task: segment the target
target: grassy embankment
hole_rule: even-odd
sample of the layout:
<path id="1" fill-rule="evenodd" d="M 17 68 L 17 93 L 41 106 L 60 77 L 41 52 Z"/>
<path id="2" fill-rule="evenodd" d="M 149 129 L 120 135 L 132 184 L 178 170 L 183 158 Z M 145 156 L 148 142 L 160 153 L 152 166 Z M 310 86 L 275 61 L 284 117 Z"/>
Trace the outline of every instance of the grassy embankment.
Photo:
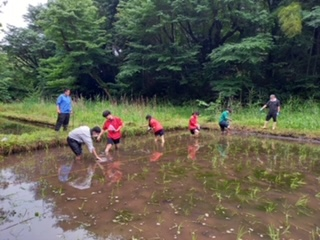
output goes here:
<path id="1" fill-rule="evenodd" d="M 152 101 L 148 103 L 141 101 L 133 103 L 123 102 L 120 104 L 114 104 L 104 101 L 99 101 L 95 102 L 82 100 L 74 104 L 74 114 L 70 121 L 70 129 L 82 125 L 87 125 L 91 127 L 95 125 L 102 126 L 104 119 L 101 112 L 108 109 L 115 115 L 121 117 L 125 123 L 125 127 L 123 130 L 124 136 L 137 135 L 146 133 L 147 125 L 145 118 L 146 114 L 150 114 L 162 122 L 166 131 L 183 129 L 187 130 L 187 124 L 192 111 L 199 110 L 196 106 L 189 106 L 179 107 L 168 104 L 157 104 Z M 238 108 L 234 107 L 234 112 L 231 116 L 233 120 L 232 125 L 235 130 L 257 132 L 257 133 L 307 138 L 319 140 L 320 134 L 320 104 L 310 101 L 303 103 L 296 102 L 285 104 L 281 113 L 277 130 L 271 131 L 272 123 L 270 123 L 269 129 L 265 130 L 261 129 L 265 118 L 265 112 L 261 113 L 259 111 L 260 106 L 248 108 Z M 40 128 L 37 132 L 19 135 L 6 135 L 0 134 L 0 140 L 6 137 L 6 141 L 0 141 L 0 153 L 4 154 L 24 150 L 30 150 L 38 148 L 46 148 L 65 143 L 67 132 L 56 133 L 53 128 Z M 11 104 L 3 104 L 0 108 L 0 116 L 29 122 L 47 124 L 53 126 L 56 120 L 56 108 L 54 102 L 34 101 L 24 101 L 26 102 Z M 220 111 L 211 111 L 201 110 L 201 115 L 200 120 L 201 126 L 214 130 L 219 131 L 218 122 Z"/>

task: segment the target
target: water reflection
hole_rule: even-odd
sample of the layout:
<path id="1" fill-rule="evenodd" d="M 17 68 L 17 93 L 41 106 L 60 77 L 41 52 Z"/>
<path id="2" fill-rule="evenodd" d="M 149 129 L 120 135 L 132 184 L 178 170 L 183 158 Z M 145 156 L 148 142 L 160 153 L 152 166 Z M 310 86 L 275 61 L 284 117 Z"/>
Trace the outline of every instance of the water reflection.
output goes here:
<path id="1" fill-rule="evenodd" d="M 156 162 L 160 161 L 160 160 L 164 153 L 164 143 L 159 143 L 155 142 L 154 151 L 153 149 L 149 159 L 151 163 L 152 162 Z"/>
<path id="2" fill-rule="evenodd" d="M 197 138 L 193 138 L 193 140 L 191 140 L 188 146 L 188 155 L 187 157 L 192 160 L 195 161 L 196 159 L 196 155 L 198 151 L 200 148 L 199 139 Z"/>
<path id="3" fill-rule="evenodd" d="M 320 169 L 320 146 L 272 140 L 208 134 L 204 132 L 197 141 L 184 134 L 168 134 L 165 147 L 148 141 L 126 138 L 122 149 L 105 157 L 103 162 L 96 162 L 89 153 L 85 153 L 83 162 L 75 162 L 67 147 L 10 156 L 0 163 L 0 214 L 4 217 L 0 222 L 0 239 L 109 239 L 114 238 L 137 239 L 272 239 L 274 231 L 282 239 L 310 239 L 318 236 L 320 221 L 319 185 Z M 104 148 L 103 142 L 97 149 Z"/>
<path id="4" fill-rule="evenodd" d="M 82 190 L 90 188 L 91 186 L 93 175 L 94 175 L 97 164 L 91 163 L 85 168 L 84 169 L 85 165 L 81 165 L 80 168 L 81 168 L 79 172 L 77 172 L 77 176 L 78 177 L 74 178 L 68 182 L 69 185 L 77 189 Z"/>
<path id="5" fill-rule="evenodd" d="M 0 176 L 0 180 L 7 180 L 6 185 L 0 187 L 1 191 L 0 198 L 0 213 L 1 217 L 0 222 L 0 239 L 29 240 L 42 240 L 47 238 L 54 239 L 92 239 L 91 235 L 88 231 L 81 229 L 76 231 L 71 229 L 65 231 L 61 226 L 57 226 L 62 217 L 53 215 L 54 211 L 54 206 L 51 201 L 41 198 L 36 198 L 35 192 L 39 186 L 37 182 L 31 182 L 26 180 L 22 182 L 16 178 L 16 174 L 14 168 L 1 169 Z"/>
<path id="6" fill-rule="evenodd" d="M 221 157 L 225 158 L 223 159 L 227 158 L 228 154 L 228 150 L 229 144 L 228 137 L 221 136 L 217 144 L 217 149 Z"/>
<path id="7" fill-rule="evenodd" d="M 58 170 L 58 179 L 62 182 L 67 182 L 69 179 L 69 175 L 71 171 L 74 161 L 75 160 L 71 160 L 67 161 L 64 161 L 60 166 Z"/>

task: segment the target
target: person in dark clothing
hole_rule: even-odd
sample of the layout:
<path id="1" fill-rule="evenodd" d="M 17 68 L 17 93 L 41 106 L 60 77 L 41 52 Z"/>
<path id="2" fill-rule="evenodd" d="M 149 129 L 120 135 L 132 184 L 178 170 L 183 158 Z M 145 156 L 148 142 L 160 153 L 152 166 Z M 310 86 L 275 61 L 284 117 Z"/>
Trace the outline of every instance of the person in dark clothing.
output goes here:
<path id="1" fill-rule="evenodd" d="M 58 96 L 56 103 L 57 107 L 57 111 L 58 115 L 55 128 L 55 131 L 59 131 L 61 127 L 62 126 L 63 126 L 63 130 L 66 131 L 68 127 L 69 123 L 70 115 L 72 112 L 72 101 L 70 97 L 70 89 L 65 89 L 64 93 Z"/>
<path id="2" fill-rule="evenodd" d="M 269 108 L 269 111 L 266 117 L 266 120 L 264 126 L 261 128 L 265 129 L 267 128 L 269 120 L 272 118 L 273 118 L 273 125 L 272 129 L 275 130 L 277 122 L 277 117 L 279 116 L 281 105 L 280 107 L 280 102 L 273 93 L 271 96 L 270 94 L 270 100 L 259 110 L 261 111 L 266 108 Z"/>

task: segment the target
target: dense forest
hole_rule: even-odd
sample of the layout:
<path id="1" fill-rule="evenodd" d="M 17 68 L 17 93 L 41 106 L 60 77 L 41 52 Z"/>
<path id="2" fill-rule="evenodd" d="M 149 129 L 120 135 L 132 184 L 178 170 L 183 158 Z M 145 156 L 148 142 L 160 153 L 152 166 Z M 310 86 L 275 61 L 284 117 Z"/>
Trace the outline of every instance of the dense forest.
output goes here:
<path id="1" fill-rule="evenodd" d="M 274 93 L 284 99 L 293 96 L 304 99 L 309 98 L 320 99 L 320 2 L 313 0 L 119 0 L 48 0 L 47 5 L 29 6 L 28 12 L 24 17 L 29 26 L 22 28 L 10 26 L 1 42 L 0 65 L 0 101 L 5 102 L 18 101 L 30 96 L 55 97 L 66 87 L 71 88 L 74 96 L 81 96 L 85 98 L 98 98 L 117 99 L 121 97 L 136 98 L 150 98 L 155 96 L 176 103 L 199 99 L 206 101 L 215 100 L 218 96 L 237 99 L 244 103 L 251 103 L 254 99 Z"/>

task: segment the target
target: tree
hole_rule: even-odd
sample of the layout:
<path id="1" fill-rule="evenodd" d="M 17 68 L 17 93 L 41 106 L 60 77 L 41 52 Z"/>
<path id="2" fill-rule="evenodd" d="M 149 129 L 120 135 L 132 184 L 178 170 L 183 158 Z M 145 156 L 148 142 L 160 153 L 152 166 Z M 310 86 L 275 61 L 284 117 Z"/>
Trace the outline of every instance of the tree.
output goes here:
<path id="1" fill-rule="evenodd" d="M 49 2 L 48 9 L 42 15 L 39 24 L 42 28 L 47 38 L 54 42 L 56 48 L 56 52 L 54 56 L 50 58 L 42 60 L 40 67 L 41 74 L 46 81 L 49 88 L 60 88 L 63 86 L 71 86 L 78 83 L 81 85 L 81 81 L 80 76 L 84 75 L 88 75 L 96 82 L 98 86 L 104 90 L 107 96 L 111 99 L 112 97 L 109 90 L 108 83 L 115 81 L 111 78 L 106 80 L 102 78 L 101 71 L 101 66 L 111 63 L 113 59 L 111 51 L 108 47 L 111 46 L 110 41 L 110 37 L 104 29 L 105 22 L 105 18 L 99 17 L 98 10 L 95 6 L 92 0 L 85 0 L 81 1 L 73 0 L 58 0 Z"/>
<path id="2" fill-rule="evenodd" d="M 35 7 L 29 6 L 28 12 L 24 18 L 30 25 L 26 28 L 20 28 L 13 26 L 9 26 L 5 36 L 1 43 L 1 48 L 7 55 L 13 66 L 9 68 L 15 71 L 18 71 L 22 79 L 15 79 L 13 84 L 19 85 L 19 80 L 23 83 L 26 81 L 31 90 L 37 89 L 41 89 L 42 83 L 38 78 L 39 76 L 39 68 L 41 59 L 45 59 L 53 55 L 54 51 L 54 46 L 45 36 L 36 24 L 36 20 L 40 13 L 45 8 L 42 4 Z"/>

